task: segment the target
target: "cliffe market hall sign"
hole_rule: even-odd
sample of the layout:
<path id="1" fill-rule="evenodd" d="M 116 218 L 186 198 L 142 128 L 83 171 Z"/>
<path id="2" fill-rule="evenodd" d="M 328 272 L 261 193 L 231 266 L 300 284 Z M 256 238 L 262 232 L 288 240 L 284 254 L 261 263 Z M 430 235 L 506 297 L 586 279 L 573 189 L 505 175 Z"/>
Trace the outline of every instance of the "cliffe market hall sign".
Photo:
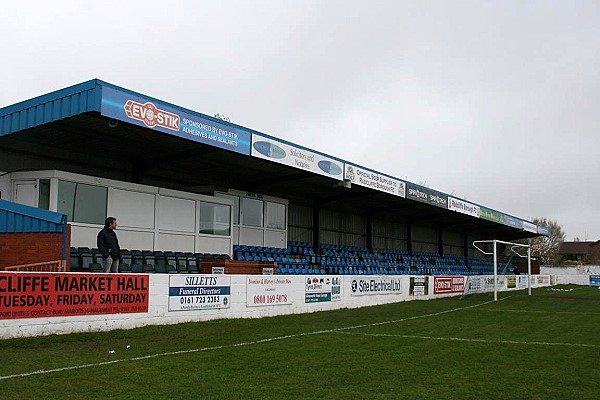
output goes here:
<path id="1" fill-rule="evenodd" d="M 56 317 L 101 314 L 135 313 L 148 312 L 149 280 L 148 275 L 108 274 L 29 273 L 7 273 L 0 272 L 0 319 Z"/>

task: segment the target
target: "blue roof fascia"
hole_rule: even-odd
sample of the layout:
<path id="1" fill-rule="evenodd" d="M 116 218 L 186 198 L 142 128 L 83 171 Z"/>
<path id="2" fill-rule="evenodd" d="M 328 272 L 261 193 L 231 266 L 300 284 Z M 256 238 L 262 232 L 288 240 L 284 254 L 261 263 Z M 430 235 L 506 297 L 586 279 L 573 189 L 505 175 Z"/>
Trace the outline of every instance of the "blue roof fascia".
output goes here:
<path id="1" fill-rule="evenodd" d="M 4 200 L 0 200 L 0 210 L 7 211 L 12 213 L 19 214 L 52 223 L 57 224 L 62 224 L 66 222 L 66 215 L 59 213 L 42 209 L 8 201 Z"/>
<path id="2" fill-rule="evenodd" d="M 17 103 L 0 109 L 0 136 L 13 133 L 91 111 L 100 111 L 101 101 L 101 81 L 94 79 Z"/>
<path id="3" fill-rule="evenodd" d="M 271 135 L 267 134 L 251 128 L 233 123 L 229 121 L 223 120 L 210 115 L 204 114 L 200 112 L 186 108 L 164 100 L 137 92 L 106 82 L 98 80 L 99 84 L 134 96 L 142 98 L 148 101 L 160 103 L 178 111 L 203 118 L 215 123 L 246 131 L 252 134 L 257 134 L 279 142 L 281 142 L 297 148 L 309 151 L 341 162 L 345 162 L 342 159 L 305 147 Z"/>

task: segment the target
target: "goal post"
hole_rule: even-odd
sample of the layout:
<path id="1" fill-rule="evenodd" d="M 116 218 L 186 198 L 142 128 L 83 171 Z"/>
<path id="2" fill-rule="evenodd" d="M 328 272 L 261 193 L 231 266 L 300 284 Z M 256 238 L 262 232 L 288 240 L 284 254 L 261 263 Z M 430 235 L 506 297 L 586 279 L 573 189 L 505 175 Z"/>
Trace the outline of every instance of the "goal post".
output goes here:
<path id="1" fill-rule="evenodd" d="M 473 246 L 484 255 L 493 255 L 493 265 L 494 281 L 493 285 L 494 297 L 494 301 L 498 301 L 498 272 L 500 260 L 499 247 L 504 245 L 504 248 L 501 253 L 510 253 L 509 261 L 515 255 L 521 258 L 527 258 L 527 271 L 528 295 L 532 295 L 531 280 L 531 250 L 529 245 L 525 244 L 496 240 L 479 240 L 473 242 Z M 523 253 L 526 249 L 526 254 Z"/>

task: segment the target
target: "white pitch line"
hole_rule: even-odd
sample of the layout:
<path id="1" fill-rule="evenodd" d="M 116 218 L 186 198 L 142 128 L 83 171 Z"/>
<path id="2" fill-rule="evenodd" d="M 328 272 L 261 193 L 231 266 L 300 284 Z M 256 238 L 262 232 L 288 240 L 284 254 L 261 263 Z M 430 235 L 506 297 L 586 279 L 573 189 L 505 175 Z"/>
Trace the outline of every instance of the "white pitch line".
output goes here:
<path id="1" fill-rule="evenodd" d="M 432 317 L 473 308 L 491 303 L 494 301 L 488 301 L 483 303 L 422 315 L 387 321 L 331 329 L 280 336 L 252 341 L 225 345 L 160 353 L 143 356 L 121 359 L 79 365 L 43 370 L 39 370 L 3 376 L 0 376 L 0 380 L 4 380 L 21 377 L 27 377 L 37 375 L 42 375 L 60 372 L 102 366 L 134 361 L 138 361 L 160 357 L 201 352 L 254 345 L 293 338 L 328 333 L 341 332 L 342 331 L 397 323 L 416 319 Z"/>
<path id="2" fill-rule="evenodd" d="M 502 309 L 489 309 L 485 311 L 494 312 L 501 312 L 524 313 L 528 313 L 551 314 L 556 314 L 579 315 L 600 315 L 600 313 L 596 312 L 584 312 L 586 313 L 579 312 L 557 311 L 546 311 L 524 310 Z"/>
<path id="3" fill-rule="evenodd" d="M 530 345 L 560 346 L 579 347 L 583 347 L 600 348 L 600 345 L 592 344 L 573 343 L 551 342 L 526 341 L 504 340 L 475 339 L 471 338 L 443 337 L 424 336 L 418 335 L 381 334 L 357 333 L 341 332 L 336 332 L 340 334 L 361 336 L 380 337 L 393 337 L 404 338 L 423 339 L 445 341 L 456 341 L 467 342 L 488 343 L 509 344 Z"/>

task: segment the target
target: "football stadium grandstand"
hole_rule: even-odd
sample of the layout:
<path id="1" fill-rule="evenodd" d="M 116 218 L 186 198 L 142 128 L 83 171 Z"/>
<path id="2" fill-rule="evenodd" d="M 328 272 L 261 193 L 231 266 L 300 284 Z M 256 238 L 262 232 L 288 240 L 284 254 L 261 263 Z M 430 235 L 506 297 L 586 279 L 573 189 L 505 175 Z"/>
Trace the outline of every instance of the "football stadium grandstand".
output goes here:
<path id="1" fill-rule="evenodd" d="M 223 273 L 230 274 L 246 265 L 256 265 L 256 273 L 296 277 L 348 276 L 340 281 L 356 290 L 358 276 L 378 277 L 391 292 L 397 282 L 415 283 L 413 277 L 440 278 L 444 276 L 482 276 L 511 273 L 519 266 L 511 263 L 510 250 L 505 251 L 497 268 L 490 254 L 482 254 L 473 243 L 487 240 L 512 241 L 548 234 L 547 227 L 379 171 L 245 127 L 184 108 L 96 79 L 0 108 L 0 200 L 35 209 L 41 209 L 66 220 L 61 229 L 62 252 L 56 256 L 68 272 L 85 274 L 102 272 L 95 238 L 107 216 L 115 216 L 120 224 L 117 233 L 123 251 L 120 273 L 149 276 L 173 289 L 178 276 Z M 48 259 L 31 259 L 32 252 L 21 252 L 30 258 L 20 260 L 11 254 L 11 265 L 0 264 L 0 269 L 28 271 L 18 265 L 52 261 Z M 23 224 L 15 223 L 16 232 L 22 232 Z M 135 280 L 135 284 L 145 285 L 146 280 Z M 183 311 L 174 306 L 166 311 Z M 354 298 L 352 304 L 365 305 Z M 402 177 L 402 171 L 391 172 Z"/>

